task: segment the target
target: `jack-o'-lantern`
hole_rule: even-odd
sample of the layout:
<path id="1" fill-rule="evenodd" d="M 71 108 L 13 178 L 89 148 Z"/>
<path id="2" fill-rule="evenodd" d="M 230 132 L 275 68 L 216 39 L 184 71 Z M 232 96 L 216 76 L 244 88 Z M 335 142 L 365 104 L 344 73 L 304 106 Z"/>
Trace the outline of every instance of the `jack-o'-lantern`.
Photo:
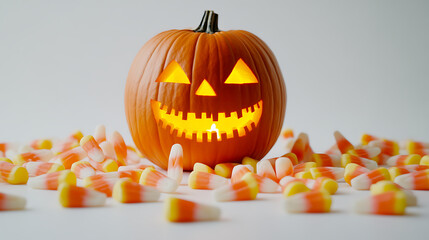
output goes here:
<path id="1" fill-rule="evenodd" d="M 283 78 L 275 57 L 266 44 L 256 36 L 243 30 L 220 31 L 217 25 L 218 15 L 211 11 L 206 11 L 198 28 L 194 30 L 171 30 L 158 34 L 147 42 L 138 53 L 133 62 L 127 80 L 125 94 L 125 106 L 127 119 L 131 134 L 138 149 L 151 161 L 163 168 L 167 167 L 170 148 L 175 143 L 181 144 L 184 152 L 183 163 L 185 170 L 190 170 L 197 161 L 213 167 L 218 163 L 229 162 L 239 162 L 245 155 L 259 160 L 266 154 L 276 141 L 280 133 L 284 118 L 286 103 L 286 91 Z"/>

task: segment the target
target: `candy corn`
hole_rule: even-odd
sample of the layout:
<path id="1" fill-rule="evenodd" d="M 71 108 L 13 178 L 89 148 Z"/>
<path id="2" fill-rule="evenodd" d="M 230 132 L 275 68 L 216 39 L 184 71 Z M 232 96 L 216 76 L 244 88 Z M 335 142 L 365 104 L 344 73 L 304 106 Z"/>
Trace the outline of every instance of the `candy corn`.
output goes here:
<path id="1" fill-rule="evenodd" d="M 406 144 L 406 148 L 409 153 L 410 154 L 414 154 L 419 152 L 424 149 L 429 149 L 429 143 L 421 142 L 416 141 L 408 140 Z"/>
<path id="2" fill-rule="evenodd" d="M 126 145 L 122 136 L 119 132 L 115 131 L 111 134 L 110 141 L 113 144 L 117 158 L 115 159 L 118 161 L 118 165 L 121 166 L 127 165 L 125 163 L 125 160 L 127 156 L 127 149 Z"/>
<path id="3" fill-rule="evenodd" d="M 11 210 L 21 210 L 25 208 L 26 203 L 26 199 L 22 197 L 14 195 L 3 193 L 0 192 L 0 211 Z"/>
<path id="4" fill-rule="evenodd" d="M 130 149 L 128 145 L 127 147 L 127 152 L 126 163 L 127 165 L 134 164 L 139 164 L 141 162 L 141 158 L 138 153 L 133 150 Z"/>
<path id="5" fill-rule="evenodd" d="M 6 161 L 0 161 L 0 179 L 10 184 L 26 184 L 28 180 L 29 176 L 28 177 L 28 172 L 24 167 L 16 166 Z"/>
<path id="6" fill-rule="evenodd" d="M 299 172 L 295 174 L 294 173 L 294 177 L 301 179 L 313 179 L 313 175 L 312 175 L 311 171 L 308 170 L 308 171 Z"/>
<path id="7" fill-rule="evenodd" d="M 295 175 L 300 172 L 308 171 L 312 168 L 317 167 L 317 164 L 314 162 L 305 162 L 307 163 L 302 163 L 294 166 L 294 173 Z"/>
<path id="8" fill-rule="evenodd" d="M 420 161 L 420 165 L 424 165 L 429 166 L 429 155 L 426 155 L 422 157 Z"/>
<path id="9" fill-rule="evenodd" d="M 416 206 L 417 204 L 417 199 L 415 195 L 409 190 L 403 189 L 396 184 L 391 181 L 383 180 L 384 181 L 380 181 L 375 184 L 371 185 L 370 189 L 371 195 L 375 195 L 391 191 L 401 191 L 405 194 L 406 198 L 407 206 Z"/>
<path id="10" fill-rule="evenodd" d="M 97 162 L 102 162 L 105 158 L 104 154 L 102 150 L 92 135 L 87 135 L 80 140 L 80 144 L 83 150 L 87 153 L 89 158 L 94 161 Z"/>
<path id="11" fill-rule="evenodd" d="M 143 185 L 151 186 L 157 188 L 159 191 L 169 193 L 175 192 L 178 187 L 178 182 L 166 176 L 153 168 L 147 168 L 142 172 L 141 177 L 139 183 Z"/>
<path id="12" fill-rule="evenodd" d="M 1 157 L 0 156 L 0 161 L 7 162 L 13 164 L 13 163 L 9 158 Z"/>
<path id="13" fill-rule="evenodd" d="M 114 185 L 119 178 L 118 176 L 107 175 L 103 175 L 99 174 L 98 175 L 94 175 L 89 177 L 84 178 L 82 186 L 86 188 L 89 188 L 105 194 L 107 197 L 111 197 Z M 126 180 L 130 181 L 130 178 Z"/>
<path id="14" fill-rule="evenodd" d="M 313 189 L 315 182 L 315 180 L 311 179 L 302 179 L 294 177 L 288 176 L 287 176 L 283 178 L 279 181 L 279 183 L 283 188 L 287 186 L 288 183 L 296 181 L 303 182 L 309 189 Z"/>
<path id="15" fill-rule="evenodd" d="M 175 180 L 180 184 L 181 180 L 182 180 L 183 170 L 183 150 L 181 145 L 179 144 L 174 144 L 171 149 L 168 161 L 168 167 L 167 176 Z M 195 164 L 194 167 L 195 169 Z"/>
<path id="16" fill-rule="evenodd" d="M 387 169 L 385 168 L 379 168 L 369 172 L 361 174 L 362 175 L 357 176 L 351 180 L 351 185 L 354 189 L 361 190 L 369 190 L 371 185 L 378 182 L 379 181 L 386 180 L 390 180 L 390 175 Z"/>
<path id="17" fill-rule="evenodd" d="M 58 155 L 52 159 L 51 158 L 51 162 L 55 162 L 61 164 L 66 168 L 64 169 L 70 169 L 72 164 L 83 159 L 87 157 L 87 153 L 80 147 L 76 147 Z"/>
<path id="18" fill-rule="evenodd" d="M 204 172 L 198 171 L 194 171 L 190 173 L 188 180 L 188 186 L 192 189 L 215 189 L 222 186 L 227 185 L 228 183 L 227 179 L 222 177 L 215 174 Z"/>
<path id="19" fill-rule="evenodd" d="M 117 162 L 112 159 L 106 159 L 102 162 L 96 162 L 89 159 L 88 161 L 89 161 L 92 167 L 99 171 L 107 173 L 110 172 L 114 172 L 119 170 Z"/>
<path id="20" fill-rule="evenodd" d="M 406 206 L 407 205 L 406 201 L 406 197 L 404 193 L 400 191 L 391 191 L 389 192 L 381 193 L 376 195 L 372 195 L 366 198 L 359 201 L 355 204 L 355 211 L 358 213 L 371 214 L 394 215 L 404 215 Z"/>
<path id="21" fill-rule="evenodd" d="M 338 189 L 338 183 L 334 180 L 330 178 L 324 177 L 320 177 L 316 179 L 315 180 L 312 190 L 324 190 L 328 192 L 330 195 L 335 194 Z"/>
<path id="22" fill-rule="evenodd" d="M 267 177 L 273 180 L 274 181 L 278 181 L 276 174 L 271 164 L 268 160 L 262 160 L 258 162 L 256 172 L 259 175 L 263 177 Z"/>
<path id="23" fill-rule="evenodd" d="M 238 165 L 233 168 L 231 178 L 231 183 L 235 183 L 241 181 L 244 175 L 249 172 L 253 172 L 251 169 L 253 168 L 249 165 Z"/>
<path id="24" fill-rule="evenodd" d="M 216 165 L 214 170 L 217 175 L 227 178 L 230 178 L 232 173 L 233 168 L 239 164 L 235 163 L 221 163 Z"/>
<path id="25" fill-rule="evenodd" d="M 320 154 L 313 154 L 312 157 L 313 161 L 317 164 L 318 167 L 341 167 L 341 157 L 338 155 Z"/>
<path id="26" fill-rule="evenodd" d="M 22 166 L 24 163 L 32 161 L 36 161 L 47 162 L 54 157 L 53 151 L 45 149 L 41 149 L 39 150 L 35 150 L 28 152 L 19 154 L 15 156 L 12 160 L 14 164 L 18 166 Z"/>
<path id="27" fill-rule="evenodd" d="M 353 155 L 358 157 L 370 159 L 377 156 L 381 153 L 381 149 L 377 147 L 364 147 L 366 148 L 353 149 L 348 151 L 347 154 Z"/>
<path id="28" fill-rule="evenodd" d="M 409 155 L 398 155 L 390 157 L 387 161 L 387 165 L 390 166 L 399 166 L 415 164 L 419 164 L 421 159 L 421 156 L 417 154 L 413 154 Z"/>
<path id="29" fill-rule="evenodd" d="M 39 139 L 32 141 L 30 144 L 31 147 L 36 150 L 43 149 L 51 149 L 52 147 L 52 141 L 49 139 Z"/>
<path id="30" fill-rule="evenodd" d="M 72 164 L 71 169 L 72 172 L 75 173 L 76 177 L 82 179 L 86 177 L 92 176 L 96 174 L 96 172 L 89 162 L 85 161 L 79 161 Z"/>
<path id="31" fill-rule="evenodd" d="M 60 164 L 47 162 L 28 162 L 22 165 L 27 169 L 27 170 L 30 177 L 33 177 L 48 173 L 60 171 L 65 170 L 64 166 Z"/>
<path id="32" fill-rule="evenodd" d="M 104 206 L 106 199 L 106 195 L 100 192 L 90 189 L 67 184 L 62 184 L 59 188 L 58 193 L 59 191 L 59 201 L 62 206 L 67 208 L 88 207 L 95 207 Z"/>
<path id="33" fill-rule="evenodd" d="M 351 185 L 351 180 L 357 176 L 358 176 L 364 173 L 370 172 L 371 170 L 354 163 L 350 163 L 346 165 L 344 174 L 344 178 L 345 182 Z"/>
<path id="34" fill-rule="evenodd" d="M 293 166 L 292 162 L 289 158 L 285 157 L 279 157 L 281 158 L 277 158 L 275 162 L 275 167 L 276 179 L 280 179 L 284 177 L 289 175 L 293 175 Z"/>
<path id="35" fill-rule="evenodd" d="M 213 193 L 216 201 L 234 201 L 251 200 L 255 199 L 259 191 L 258 184 L 254 177 L 247 175 L 242 178 L 242 181 L 237 182 L 230 185 L 224 186 L 216 189 Z"/>
<path id="36" fill-rule="evenodd" d="M 362 145 L 368 145 L 369 143 L 370 142 L 374 140 L 378 140 L 379 138 L 372 135 L 367 134 L 363 134 L 361 137 L 361 141 Z"/>
<path id="37" fill-rule="evenodd" d="M 99 144 L 99 145 L 106 159 L 111 159 L 116 160 L 116 153 L 113 144 L 107 141 L 104 141 Z"/>
<path id="38" fill-rule="evenodd" d="M 298 164 L 298 159 L 296 155 L 294 153 L 290 152 L 288 153 L 287 153 L 281 156 L 282 157 L 289 158 L 289 159 L 292 163 L 294 166 Z"/>
<path id="39" fill-rule="evenodd" d="M 248 177 L 248 176 L 246 175 L 250 175 L 249 177 L 253 177 L 257 182 L 258 184 L 259 192 L 264 193 L 275 193 L 277 192 L 279 188 L 279 184 L 278 184 L 274 181 L 271 179 L 266 177 L 262 177 L 256 174 L 249 172 L 248 171 L 242 178 L 242 179 Z"/>
<path id="40" fill-rule="evenodd" d="M 332 201 L 331 196 L 328 192 L 324 191 L 310 191 L 296 194 L 285 199 L 285 208 L 287 212 L 294 213 L 322 213 L 330 211 Z"/>
<path id="41" fill-rule="evenodd" d="M 193 167 L 193 171 L 198 171 L 214 174 L 215 172 L 212 168 L 205 164 L 201 163 L 195 163 Z"/>
<path id="42" fill-rule="evenodd" d="M 141 164 L 138 164 L 134 165 L 120 166 L 118 169 L 118 171 L 130 170 L 137 169 L 143 170 L 149 167 L 154 168 L 152 165 Z"/>
<path id="43" fill-rule="evenodd" d="M 429 190 L 429 170 L 421 170 L 423 171 L 418 171 L 402 175 L 395 178 L 394 181 L 396 183 L 402 187 L 406 189 L 415 190 Z"/>
<path id="44" fill-rule="evenodd" d="M 344 168 L 330 167 L 318 167 L 314 168 L 311 168 L 310 171 L 314 180 L 320 177 L 326 177 L 330 178 L 334 180 L 338 180 L 343 178 L 344 176 Z"/>
<path id="45" fill-rule="evenodd" d="M 382 153 L 370 159 L 376 161 L 378 165 L 385 165 L 387 164 L 387 160 L 392 156 Z"/>
<path id="46" fill-rule="evenodd" d="M 282 134 L 283 138 L 287 139 L 292 138 L 294 137 L 294 133 L 292 129 L 288 128 L 286 130 L 285 128 L 282 132 Z"/>
<path id="47" fill-rule="evenodd" d="M 283 196 L 288 197 L 289 197 L 296 194 L 310 191 L 310 190 L 303 182 L 299 181 L 293 181 L 291 182 L 290 182 L 286 185 L 285 186 L 283 192 Z"/>
<path id="48" fill-rule="evenodd" d="M 397 142 L 390 140 L 384 139 L 380 139 L 378 140 L 374 140 L 368 143 L 370 144 L 367 145 L 374 147 L 378 147 L 381 149 L 381 153 L 391 156 L 398 155 L 399 153 L 399 146 Z"/>
<path id="49" fill-rule="evenodd" d="M 216 207 L 202 204 L 186 200 L 173 197 L 168 197 L 164 202 L 164 209 L 165 215 L 167 220 L 171 222 L 185 222 L 208 221 L 212 221 L 220 219 L 220 209 Z"/>
<path id="50" fill-rule="evenodd" d="M 373 160 L 361 157 L 348 154 L 343 154 L 341 157 L 341 164 L 344 168 L 346 166 L 350 163 L 354 163 L 364 167 L 368 169 L 373 170 L 377 168 L 378 166 L 378 164 L 374 161 Z"/>
<path id="51" fill-rule="evenodd" d="M 300 133 L 295 141 L 291 150 L 292 151 L 290 152 L 295 154 L 298 160 L 298 162 L 306 162 L 311 161 L 311 157 L 313 153 L 313 151 L 310 145 L 308 135 L 305 133 Z"/>
<path id="52" fill-rule="evenodd" d="M 417 171 L 421 171 L 424 170 L 429 169 L 429 166 L 423 165 L 403 165 L 405 166 L 401 166 L 393 167 L 389 168 L 388 170 L 391 176 L 391 180 L 393 181 L 396 177 L 401 175 L 406 174 Z"/>
<path id="53" fill-rule="evenodd" d="M 57 190 L 58 186 L 63 183 L 65 183 L 71 185 L 76 185 L 76 175 L 72 172 L 69 170 L 64 170 L 62 171 L 49 173 L 37 176 L 29 179 L 27 185 L 32 188 L 38 189 L 53 190 Z"/>
<path id="54" fill-rule="evenodd" d="M 349 151 L 354 149 L 354 147 L 339 131 L 335 131 L 334 134 L 334 135 L 338 148 L 343 155 Z"/>
<path id="55" fill-rule="evenodd" d="M 252 166 L 253 170 L 252 171 L 256 170 L 257 168 L 256 166 L 259 161 L 255 159 L 248 157 L 244 157 L 242 160 L 242 165 L 248 165 Z"/>
<path id="56" fill-rule="evenodd" d="M 126 179 L 121 179 L 116 182 L 114 186 L 112 195 L 115 200 L 121 203 L 132 203 L 151 202 L 155 202 L 159 200 L 160 196 L 160 192 L 156 189 L 152 187 L 148 186 L 144 186 L 140 184 L 133 182 L 129 181 Z"/>
<path id="57" fill-rule="evenodd" d="M 132 181 L 138 183 L 139 183 L 141 176 L 143 171 L 140 169 L 132 169 L 128 170 L 124 170 L 116 172 L 112 172 L 100 174 L 100 175 L 112 178 L 127 178 Z"/>
<path id="58" fill-rule="evenodd" d="M 102 143 L 102 142 L 106 141 L 106 130 L 104 125 L 97 125 L 95 129 L 94 138 L 98 144 Z"/>

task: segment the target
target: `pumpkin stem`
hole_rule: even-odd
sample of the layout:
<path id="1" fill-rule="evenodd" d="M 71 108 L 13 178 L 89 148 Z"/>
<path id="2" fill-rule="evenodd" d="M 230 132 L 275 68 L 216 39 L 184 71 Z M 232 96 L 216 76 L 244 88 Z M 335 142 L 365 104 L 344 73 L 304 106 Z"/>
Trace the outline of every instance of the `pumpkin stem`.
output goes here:
<path id="1" fill-rule="evenodd" d="M 203 32 L 211 34 L 221 31 L 218 28 L 218 14 L 214 13 L 214 11 L 210 10 L 206 10 L 204 13 L 203 17 L 199 25 L 195 30 L 194 28 L 194 32 Z"/>

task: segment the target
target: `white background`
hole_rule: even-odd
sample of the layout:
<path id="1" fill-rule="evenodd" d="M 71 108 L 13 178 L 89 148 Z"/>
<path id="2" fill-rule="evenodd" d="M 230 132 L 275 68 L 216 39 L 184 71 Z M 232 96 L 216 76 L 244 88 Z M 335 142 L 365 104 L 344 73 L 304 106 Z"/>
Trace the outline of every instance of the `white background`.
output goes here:
<path id="1" fill-rule="evenodd" d="M 308 133 L 313 147 L 320 152 L 333 143 L 332 132 L 338 129 L 355 144 L 363 132 L 400 140 L 408 138 L 429 142 L 429 99 L 428 95 L 429 83 L 429 1 L 381 1 L 377 0 L 357 1 L 336 0 L 294 1 L 107 1 L 44 1 L 0 0 L 0 141 L 26 141 L 42 137 L 64 137 L 77 128 L 90 133 L 97 124 L 104 123 L 109 130 L 117 129 L 130 141 L 123 105 L 125 80 L 133 58 L 142 45 L 154 35 L 165 30 L 197 27 L 205 9 L 215 10 L 219 15 L 219 26 L 222 30 L 243 29 L 255 33 L 271 47 L 277 58 L 285 78 L 288 97 L 285 126 L 292 127 L 297 132 L 304 131 Z M 259 238 L 275 236 L 284 238 L 297 239 L 324 237 L 356 239 L 381 237 L 403 239 L 410 236 L 421 237 L 427 230 L 428 215 L 427 196 L 420 192 L 423 207 L 410 209 L 408 216 L 401 218 L 351 215 L 350 208 L 357 195 L 368 195 L 361 192 L 348 195 L 344 193 L 334 197 L 334 212 L 330 215 L 289 215 L 284 213 L 281 204 L 281 196 L 261 196 L 262 200 L 251 203 L 222 203 L 223 217 L 222 222 L 191 225 L 169 225 L 162 219 L 161 204 L 125 206 L 118 207 L 110 201 L 106 208 L 76 211 L 61 209 L 54 197 L 56 193 L 2 185 L 2 190 L 27 196 L 29 200 L 29 211 L 0 213 L 0 235 L 15 239 L 31 237 L 47 239 L 85 238 L 94 239 L 100 237 L 142 239 L 147 234 L 152 237 L 195 239 Z M 208 199 L 207 193 L 199 193 L 190 198 L 197 200 Z M 277 155 L 281 150 L 273 150 L 270 155 Z"/>
<path id="2" fill-rule="evenodd" d="M 281 67 L 286 83 L 288 98 L 285 124 L 293 128 L 295 132 L 304 131 L 308 133 L 314 149 L 322 151 L 333 143 L 332 132 L 337 129 L 356 144 L 363 132 L 400 140 L 408 138 L 429 142 L 428 78 L 429 74 L 429 1 L 400 1 L 390 0 L 346 1 L 342 0 L 320 1 L 118 1 L 0 1 L 0 141 L 25 141 L 40 137 L 65 136 L 77 128 L 90 133 L 97 124 L 104 123 L 110 129 L 116 129 L 130 139 L 125 118 L 123 101 L 125 81 L 132 61 L 140 47 L 155 34 L 168 29 L 194 28 L 198 25 L 204 10 L 211 9 L 219 13 L 219 27 L 224 30 L 243 29 L 255 33 L 269 45 L 275 54 Z"/>

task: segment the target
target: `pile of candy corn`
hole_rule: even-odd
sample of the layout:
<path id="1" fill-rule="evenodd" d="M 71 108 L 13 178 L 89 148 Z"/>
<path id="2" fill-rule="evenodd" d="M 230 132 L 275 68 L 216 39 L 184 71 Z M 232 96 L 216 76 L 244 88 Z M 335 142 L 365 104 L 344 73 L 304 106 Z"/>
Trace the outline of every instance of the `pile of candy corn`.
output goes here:
<path id="1" fill-rule="evenodd" d="M 338 131 L 334 132 L 335 144 L 324 153 L 313 153 L 307 134 L 301 133 L 295 138 L 292 130 L 288 129 L 283 132 L 283 138 L 288 140 L 286 153 L 279 157 L 259 161 L 248 157 L 243 158 L 241 163 L 225 163 L 217 164 L 214 169 L 202 163 L 196 163 L 186 180 L 189 188 L 209 190 L 213 192 L 213 199 L 220 202 L 229 201 L 241 201 L 257 199 L 258 193 L 268 193 L 277 194 L 284 199 L 284 208 L 289 213 L 322 213 L 331 212 L 332 198 L 343 181 L 356 190 L 370 190 L 367 198 L 355 200 L 353 212 L 369 214 L 400 215 L 405 214 L 407 206 L 417 206 L 417 199 L 412 190 L 429 190 L 429 143 L 411 141 L 401 144 L 395 141 L 364 134 L 359 145 L 354 146 Z M 0 143 L 0 181 L 10 184 L 27 184 L 30 188 L 49 190 L 57 190 L 59 203 L 66 208 L 103 206 L 109 196 L 121 203 L 159 202 L 161 194 L 175 193 L 183 179 L 183 149 L 178 143 L 172 146 L 169 158 L 168 170 L 164 171 L 154 166 L 140 163 L 143 157 L 133 146 L 127 146 L 121 134 L 115 131 L 107 138 L 105 127 L 99 124 L 92 135 L 83 135 L 79 130 L 63 140 L 39 139 L 22 146 L 9 143 Z M 215 220 L 220 218 L 221 208 L 170 196 L 164 200 L 166 220 L 173 222 L 185 222 Z M 0 210 L 16 210 L 25 209 L 26 198 L 0 192 Z"/>

